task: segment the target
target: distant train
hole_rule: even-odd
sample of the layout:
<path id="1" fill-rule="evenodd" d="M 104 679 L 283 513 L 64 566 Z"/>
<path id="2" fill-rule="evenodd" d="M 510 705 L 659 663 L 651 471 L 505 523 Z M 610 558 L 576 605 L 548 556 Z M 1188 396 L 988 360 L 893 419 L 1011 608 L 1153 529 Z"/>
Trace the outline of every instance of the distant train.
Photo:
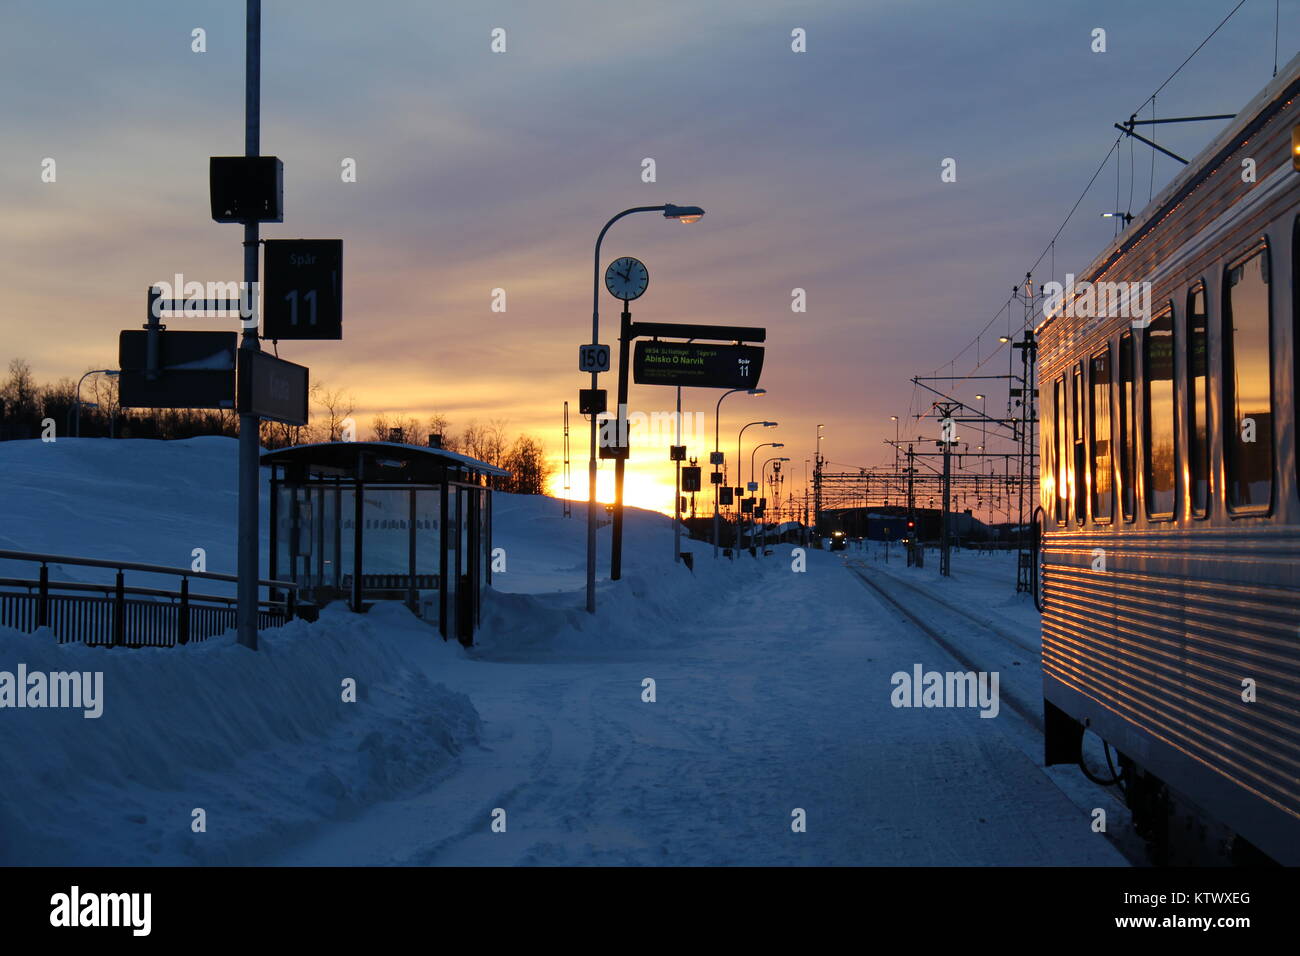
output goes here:
<path id="1" fill-rule="evenodd" d="M 1052 297 L 1036 334 L 1042 417 L 1042 647 L 1046 763 L 1081 763 L 1083 736 L 1096 733 L 1117 755 L 1104 782 L 1118 782 L 1157 863 L 1300 863 L 1300 509 L 1295 411 L 1299 387 L 1300 255 L 1300 60 L 1298 56 L 1280 72 L 1072 284 Z"/>

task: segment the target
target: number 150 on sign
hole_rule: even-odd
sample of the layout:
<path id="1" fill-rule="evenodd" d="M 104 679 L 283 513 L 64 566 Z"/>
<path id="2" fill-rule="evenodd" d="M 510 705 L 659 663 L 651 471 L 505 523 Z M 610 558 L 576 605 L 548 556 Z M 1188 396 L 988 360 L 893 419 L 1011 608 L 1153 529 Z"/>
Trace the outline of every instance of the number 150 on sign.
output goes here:
<path id="1" fill-rule="evenodd" d="M 601 372 L 608 371 L 610 367 L 610 349 L 608 345 L 590 344 L 579 346 L 579 372 Z"/>

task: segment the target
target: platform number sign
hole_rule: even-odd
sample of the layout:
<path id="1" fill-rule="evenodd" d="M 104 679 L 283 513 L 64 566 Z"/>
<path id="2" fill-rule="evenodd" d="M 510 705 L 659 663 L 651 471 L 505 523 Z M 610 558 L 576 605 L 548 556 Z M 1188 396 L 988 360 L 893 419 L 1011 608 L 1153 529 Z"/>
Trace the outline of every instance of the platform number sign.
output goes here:
<path id="1" fill-rule="evenodd" d="M 264 325 L 262 336 L 269 339 L 341 339 L 342 240 L 266 240 L 262 296 Z"/>
<path id="2" fill-rule="evenodd" d="M 610 350 L 609 345 L 593 344 L 579 346 L 579 372 L 607 372 L 610 367 Z"/>

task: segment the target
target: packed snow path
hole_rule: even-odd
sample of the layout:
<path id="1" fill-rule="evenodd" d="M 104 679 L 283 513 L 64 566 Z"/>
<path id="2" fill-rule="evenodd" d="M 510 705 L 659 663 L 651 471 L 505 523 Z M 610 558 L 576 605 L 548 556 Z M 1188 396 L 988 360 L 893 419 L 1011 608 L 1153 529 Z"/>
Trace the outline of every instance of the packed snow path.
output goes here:
<path id="1" fill-rule="evenodd" d="M 935 645 L 907 628 L 848 573 L 838 555 L 811 552 L 806 573 L 792 573 L 788 546 L 779 550 L 761 576 L 735 574 L 740 586 L 697 608 L 691 633 L 663 649 L 609 649 L 594 632 L 587 652 L 538 650 L 464 662 L 442 678 L 473 701 L 484 723 L 482 748 L 465 751 L 456 772 L 417 796 L 376 806 L 361 817 L 268 862 L 300 864 L 807 864 L 931 865 L 996 864 L 1121 865 L 1125 862 L 1034 761 L 1039 740 L 1005 707 L 995 719 L 981 719 L 975 709 L 892 707 L 890 676 L 897 671 L 962 669 Z M 494 809 L 506 810 L 506 833 L 491 831 Z M 642 680 L 656 681 L 656 702 L 642 702 Z M 796 808 L 806 811 L 806 833 L 791 830 Z"/>
<path id="2" fill-rule="evenodd" d="M 300 863 L 343 864 L 1123 864 L 1123 858 L 1090 826 L 1093 807 L 1105 807 L 1114 834 L 1124 811 L 1072 768 L 1041 769 L 1041 737 L 1006 705 L 990 720 L 970 708 L 894 708 L 895 672 L 966 670 L 848 569 L 852 560 L 983 670 L 999 670 L 1022 704 L 1038 696 L 1037 619 L 1027 601 L 1014 595 L 1005 556 L 960 555 L 951 580 L 868 552 L 808 552 L 806 571 L 796 571 L 788 544 L 761 560 L 715 561 L 707 544 L 682 541 L 696 556 L 695 572 L 672 563 L 672 523 L 662 515 L 628 509 L 623 582 L 600 581 L 597 616 L 582 612 L 586 523 L 551 498 L 494 496 L 494 542 L 509 553 L 508 571 L 494 575 L 478 645 L 466 653 L 398 605 L 380 604 L 363 616 L 331 604 L 317 621 L 266 631 L 256 655 L 226 636 L 185 647 L 121 651 L 55 643 L 52 633 L 0 630 L 0 671 L 103 671 L 103 716 L 87 720 L 75 709 L 0 709 L 0 750 L 8 774 L 0 795 L 0 862 L 66 865 Z M 209 569 L 233 570 L 236 444 L 227 438 L 170 442 L 86 440 L 0 443 L 6 494 L 0 501 L 0 544 L 9 549 L 188 565 L 193 547 L 206 548 Z M 916 594 L 918 587 L 1023 638 L 1026 652 Z M 57 580 L 111 580 L 111 571 L 54 566 Z M 601 577 L 608 566 L 608 526 L 599 532 Z M 356 702 L 340 700 L 341 680 L 357 683 Z M 0 572 L 22 578 L 33 568 L 11 561 Z M 655 680 L 656 702 L 642 702 L 644 678 Z M 806 832 L 792 832 L 795 809 L 806 813 Z M 497 808 L 505 811 L 505 833 L 491 828 Z"/>

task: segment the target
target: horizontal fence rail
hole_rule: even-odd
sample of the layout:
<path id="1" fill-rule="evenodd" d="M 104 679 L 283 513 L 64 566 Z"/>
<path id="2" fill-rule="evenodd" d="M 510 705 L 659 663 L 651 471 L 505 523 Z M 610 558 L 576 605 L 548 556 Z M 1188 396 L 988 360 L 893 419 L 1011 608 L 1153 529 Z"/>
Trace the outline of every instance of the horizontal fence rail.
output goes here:
<path id="1" fill-rule="evenodd" d="M 237 601 L 232 597 L 190 592 L 190 578 L 236 582 L 236 575 L 141 563 L 6 550 L 0 550 L 0 559 L 39 564 L 39 578 L 0 578 L 0 626 L 31 633 L 44 626 L 52 631 L 58 642 L 127 647 L 171 647 L 214 637 L 236 627 Z M 271 589 L 271 599 L 259 601 L 257 624 L 259 630 L 282 625 L 297 615 L 297 584 L 287 581 L 264 579 L 258 585 Z M 49 579 L 49 564 L 114 569 L 114 583 L 60 582 Z M 176 589 L 126 585 L 126 571 L 173 576 L 180 580 Z M 285 600 L 276 598 L 282 590 Z"/>

